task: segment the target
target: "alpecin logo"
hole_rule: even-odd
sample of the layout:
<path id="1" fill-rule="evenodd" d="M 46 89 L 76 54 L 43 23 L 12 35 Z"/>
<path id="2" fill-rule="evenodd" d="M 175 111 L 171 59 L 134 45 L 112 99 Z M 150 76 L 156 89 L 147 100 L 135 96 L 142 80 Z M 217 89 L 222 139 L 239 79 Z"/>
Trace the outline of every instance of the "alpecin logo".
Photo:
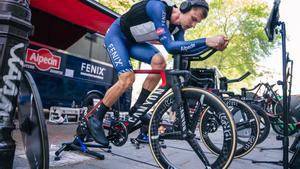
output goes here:
<path id="1" fill-rule="evenodd" d="M 50 50 L 44 48 L 38 49 L 40 50 L 27 49 L 27 52 L 25 60 L 26 63 L 30 63 L 35 65 L 38 69 L 42 71 L 46 71 L 52 68 L 55 69 L 59 69 L 60 67 L 61 59 L 62 58 L 53 54 L 52 54 Z"/>

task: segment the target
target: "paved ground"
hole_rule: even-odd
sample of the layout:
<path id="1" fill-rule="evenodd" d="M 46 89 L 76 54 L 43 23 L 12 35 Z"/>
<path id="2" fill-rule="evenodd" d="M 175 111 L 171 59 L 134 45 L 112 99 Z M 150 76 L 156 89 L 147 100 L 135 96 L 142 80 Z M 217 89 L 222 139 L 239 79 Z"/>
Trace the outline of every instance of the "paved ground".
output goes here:
<path id="1" fill-rule="evenodd" d="M 142 145 L 140 149 L 136 149 L 129 141 L 122 147 L 113 147 L 111 153 L 106 152 L 103 150 L 97 149 L 94 151 L 100 152 L 105 155 L 105 160 L 98 160 L 94 158 L 83 155 L 77 152 L 63 152 L 60 161 L 54 161 L 54 152 L 59 148 L 61 143 L 72 140 L 75 131 L 76 125 L 59 125 L 47 124 L 48 129 L 50 149 L 50 168 L 55 169 L 99 169 L 120 169 L 118 168 L 127 169 L 148 169 L 159 168 L 153 159 L 153 158 L 147 145 Z M 259 151 L 263 147 L 280 147 L 282 142 L 275 139 L 275 134 L 271 131 L 270 135 L 263 143 L 259 145 L 248 155 L 239 159 L 234 159 L 229 168 L 232 169 L 279 169 L 283 167 L 269 164 L 253 164 L 252 160 L 282 160 L 282 150 L 277 150 Z M 185 148 L 184 144 L 175 145 L 170 153 L 174 160 L 178 161 L 178 165 L 182 168 L 200 168 L 197 160 L 193 156 L 187 157 L 191 155 L 186 148 L 183 152 L 181 148 Z M 22 169 L 29 168 L 25 155 L 19 131 L 17 129 L 14 133 L 14 137 L 17 143 L 17 149 L 14 162 L 14 169 Z M 133 133 L 131 137 L 135 136 L 137 133 Z M 209 158 L 215 158 L 212 154 Z"/>

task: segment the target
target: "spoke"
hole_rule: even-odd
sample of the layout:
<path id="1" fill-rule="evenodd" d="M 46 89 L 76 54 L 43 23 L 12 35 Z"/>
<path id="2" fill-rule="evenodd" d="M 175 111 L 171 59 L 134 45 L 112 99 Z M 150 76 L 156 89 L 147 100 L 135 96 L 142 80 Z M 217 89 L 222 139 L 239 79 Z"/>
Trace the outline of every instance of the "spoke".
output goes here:
<path id="1" fill-rule="evenodd" d="M 244 121 L 248 121 L 246 120 L 248 119 L 246 113 L 242 113 L 242 118 L 243 116 Z"/>
<path id="2" fill-rule="evenodd" d="M 236 124 L 237 131 L 240 130 L 246 129 L 252 126 L 250 125 L 253 123 L 255 123 L 255 120 L 247 120 L 249 121 L 245 121 L 236 123 Z"/>
<path id="3" fill-rule="evenodd" d="M 206 167 L 206 168 L 210 168 L 210 165 L 208 160 L 200 146 L 195 138 L 191 138 L 193 139 L 189 139 L 187 140 L 190 145 L 199 158 L 203 163 Z"/>

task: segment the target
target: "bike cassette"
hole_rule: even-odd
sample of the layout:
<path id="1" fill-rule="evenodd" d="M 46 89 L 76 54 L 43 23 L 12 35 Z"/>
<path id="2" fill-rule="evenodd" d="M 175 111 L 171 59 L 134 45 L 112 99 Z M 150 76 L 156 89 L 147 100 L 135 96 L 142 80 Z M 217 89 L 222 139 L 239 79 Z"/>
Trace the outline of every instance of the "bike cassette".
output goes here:
<path id="1" fill-rule="evenodd" d="M 213 133 L 217 131 L 219 124 L 217 120 L 212 118 L 210 119 L 206 122 L 206 131 L 210 133 Z"/>
<path id="2" fill-rule="evenodd" d="M 111 125 L 111 126 L 108 130 L 108 139 L 113 145 L 118 146 L 122 146 L 127 142 L 128 138 L 128 132 L 126 126 L 121 122 L 115 122 L 115 123 Z"/>

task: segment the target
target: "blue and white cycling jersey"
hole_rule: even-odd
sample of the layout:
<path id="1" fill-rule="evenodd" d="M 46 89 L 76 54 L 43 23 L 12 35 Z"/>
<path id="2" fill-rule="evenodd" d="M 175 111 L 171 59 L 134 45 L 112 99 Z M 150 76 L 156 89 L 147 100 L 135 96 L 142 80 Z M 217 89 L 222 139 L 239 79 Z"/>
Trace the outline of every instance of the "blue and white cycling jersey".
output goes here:
<path id="1" fill-rule="evenodd" d="M 110 57 L 113 64 L 119 74 L 125 72 L 132 71 L 132 66 L 130 62 L 130 56 L 140 61 L 145 62 L 150 64 L 153 56 L 159 52 L 154 46 L 147 42 L 150 40 L 158 40 L 170 54 L 191 54 L 200 52 L 207 48 L 206 42 L 205 38 L 189 41 L 184 40 L 184 31 L 180 25 L 176 25 L 170 24 L 170 22 L 172 11 L 175 6 L 169 3 L 165 0 L 144 0 L 132 6 L 130 10 L 115 21 L 111 26 L 105 36 L 105 44 Z"/>

